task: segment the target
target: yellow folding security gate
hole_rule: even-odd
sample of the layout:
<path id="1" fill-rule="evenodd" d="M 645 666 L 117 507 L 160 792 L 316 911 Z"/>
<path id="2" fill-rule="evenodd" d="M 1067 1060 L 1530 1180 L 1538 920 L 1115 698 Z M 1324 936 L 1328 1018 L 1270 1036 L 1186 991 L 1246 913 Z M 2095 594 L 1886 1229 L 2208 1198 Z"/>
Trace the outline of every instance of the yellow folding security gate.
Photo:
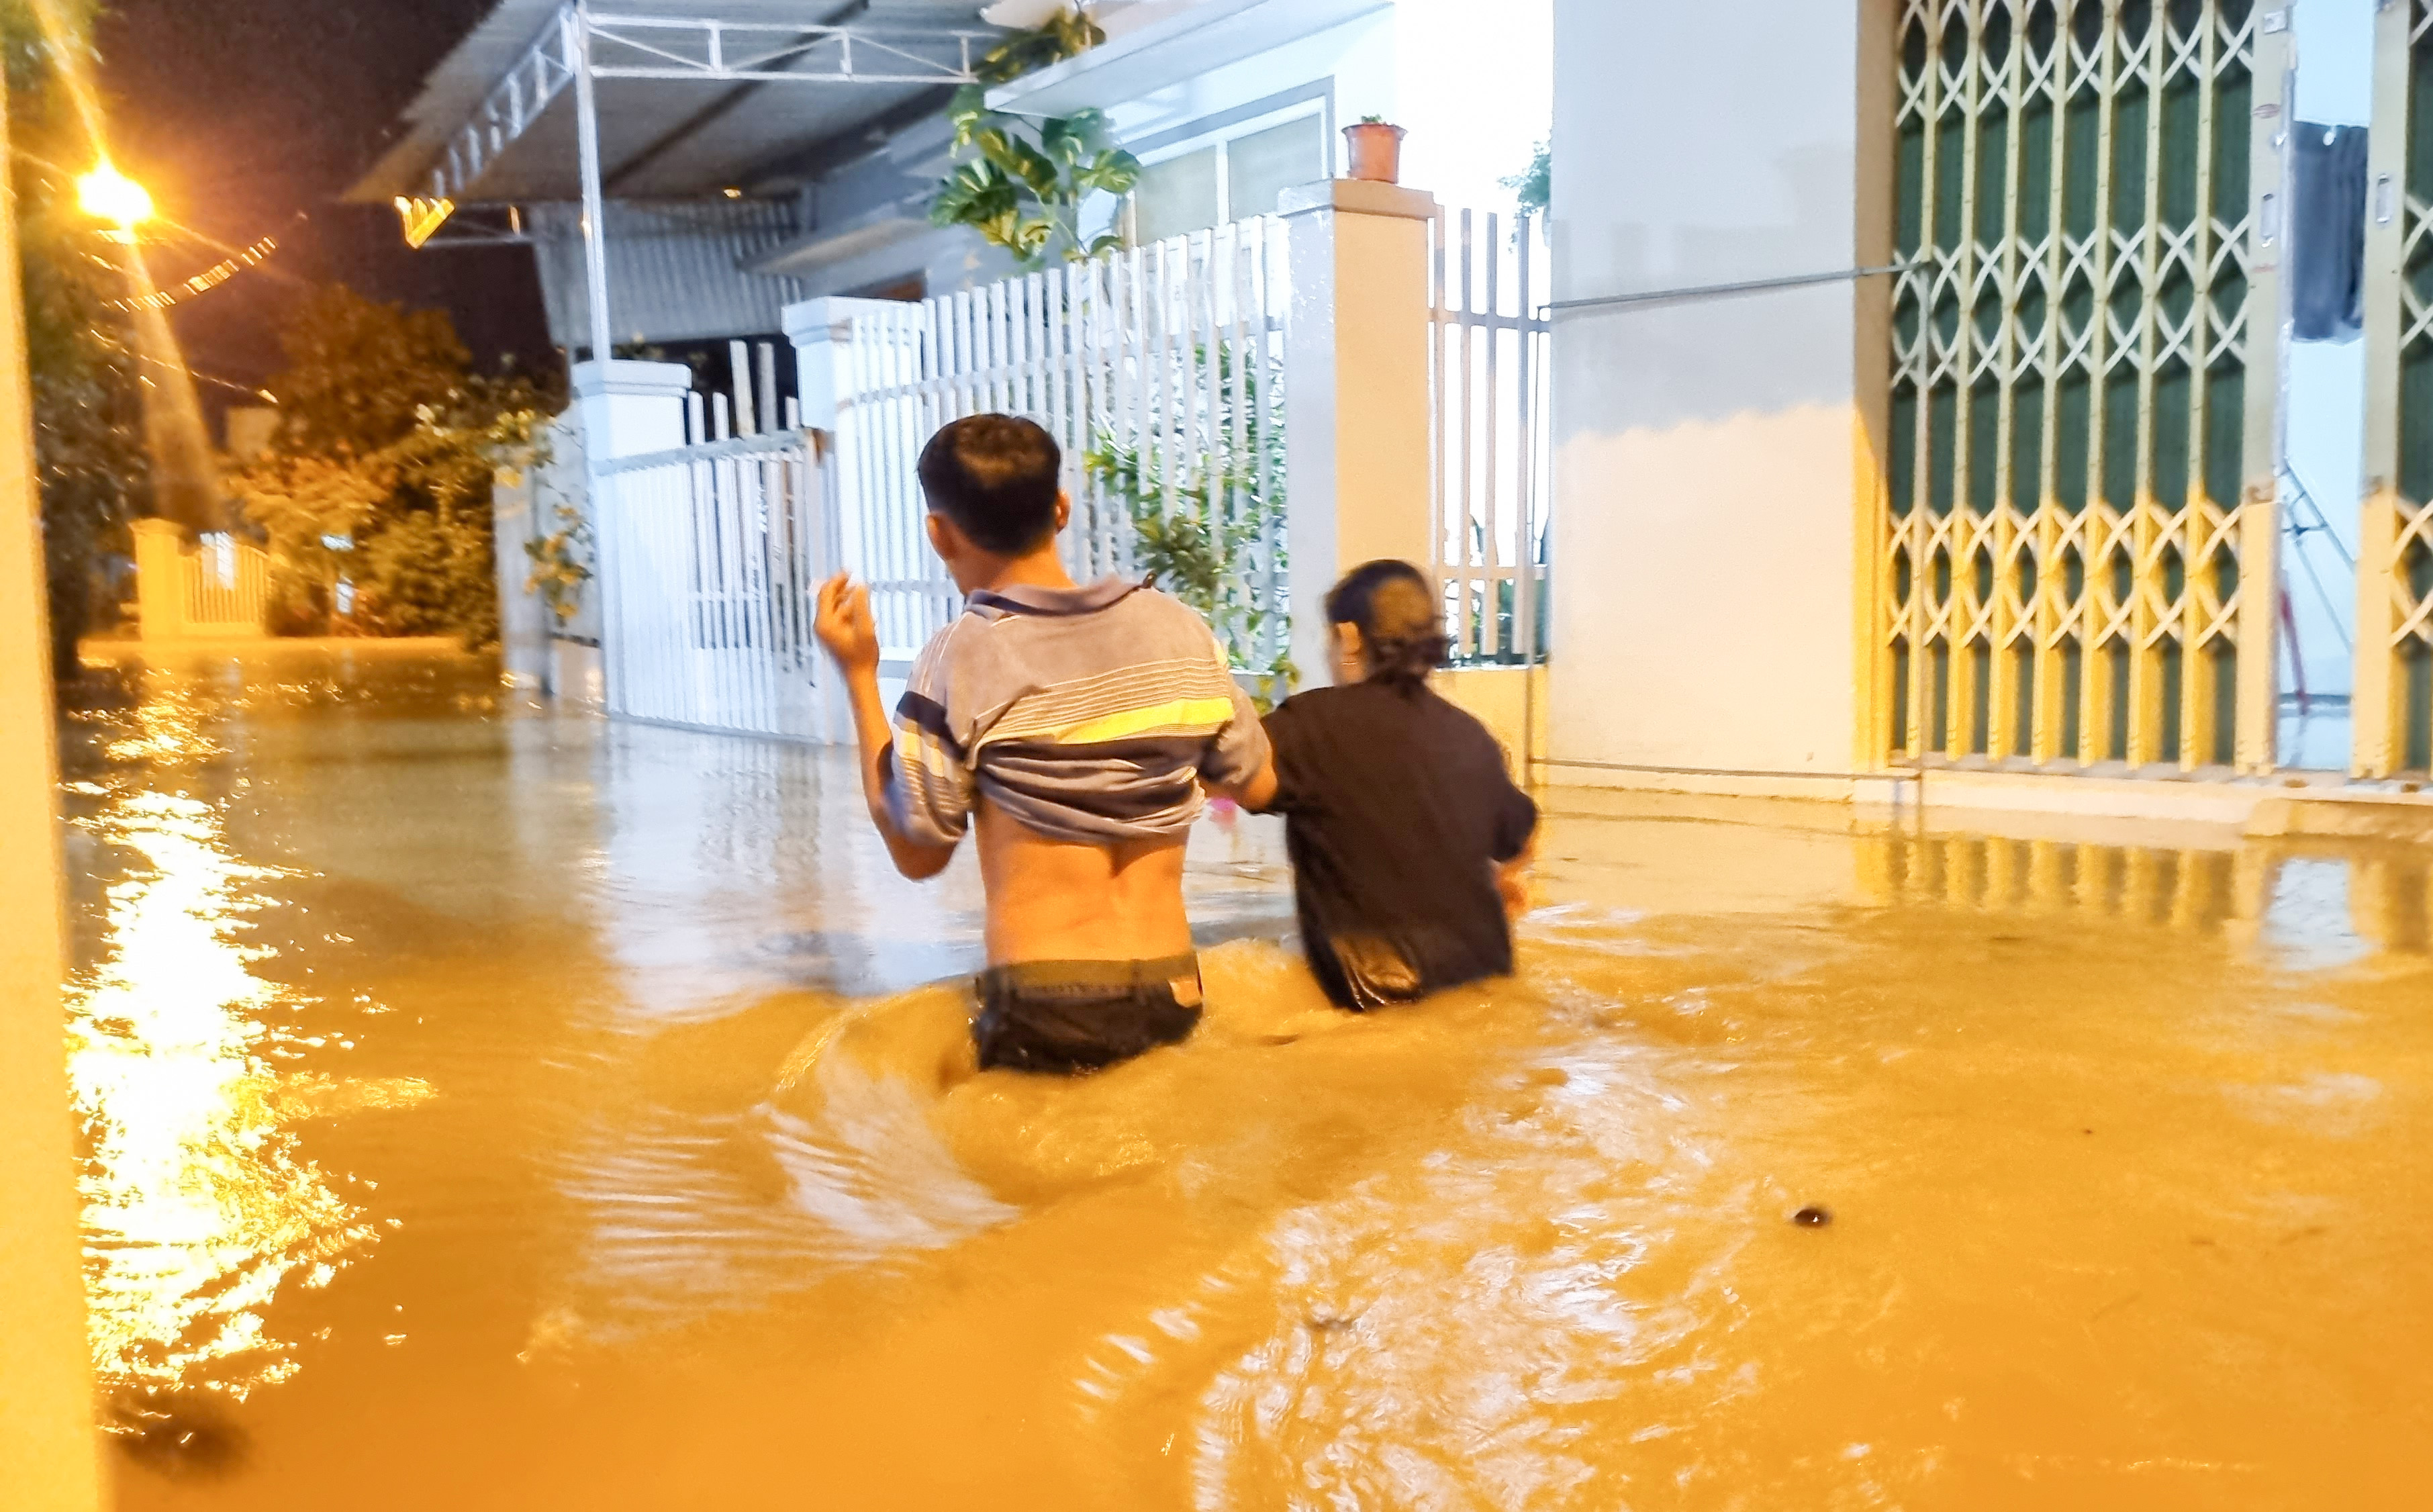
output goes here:
<path id="1" fill-rule="evenodd" d="M 2287 11 L 2241 0 L 1902 0 L 1898 28 L 1897 219 L 1887 494 L 1869 572 L 1878 585 L 1877 709 L 1888 711 L 1887 754 L 1895 762 L 1946 759 L 2043 767 L 2266 770 L 2272 764 L 2277 707 L 2275 442 Z"/>
<path id="2" fill-rule="evenodd" d="M 2361 513 L 2356 690 L 2353 705 L 2357 775 L 2381 777 L 2433 769 L 2433 0 L 2379 0 L 2374 114 L 2370 142 L 2365 320 L 2369 373 L 2364 497 Z"/>

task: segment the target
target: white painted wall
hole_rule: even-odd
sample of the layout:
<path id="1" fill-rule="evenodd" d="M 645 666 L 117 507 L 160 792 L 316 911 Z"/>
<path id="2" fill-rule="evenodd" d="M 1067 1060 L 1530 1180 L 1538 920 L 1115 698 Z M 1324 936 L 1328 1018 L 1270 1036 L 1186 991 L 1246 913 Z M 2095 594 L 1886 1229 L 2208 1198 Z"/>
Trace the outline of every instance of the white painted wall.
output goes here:
<path id="1" fill-rule="evenodd" d="M 1458 208 L 1509 210 L 1513 195 L 1498 180 L 1525 171 L 1536 144 L 1549 136 L 1552 122 L 1554 0 L 1397 0 L 1393 6 L 1228 66 L 1193 75 L 1129 100 L 1105 102 L 1121 138 L 1134 143 L 1314 83 L 1331 88 L 1336 128 L 1375 112 L 1406 127 L 1402 182 L 1434 193 L 1442 203 Z M 1191 8 L 1165 0 L 1109 12 L 1105 25 L 1111 39 Z M 1329 148 L 1341 161 L 1339 138 Z"/>
<path id="2" fill-rule="evenodd" d="M 1556 480 L 1550 750 L 1553 760 L 1823 775 L 1852 771 L 1856 741 L 1854 482 L 1863 459 L 1855 383 L 1857 293 L 1843 282 L 1755 295 L 1563 314 L 1554 335 Z M 1851 268 L 1858 250 L 1859 0 L 1556 0 L 1554 231 L 1558 300 Z M 1621 774 L 1557 765 L 1557 782 L 1623 781 Z"/>
<path id="3" fill-rule="evenodd" d="M 1127 143 L 1139 143 L 1276 95 L 1316 85 L 1331 85 L 1336 127 L 1371 112 L 1391 114 L 1395 106 L 1395 14 L 1388 9 L 1348 22 L 1223 67 L 1178 78 L 1165 86 L 1106 106 L 1113 129 Z M 1331 147 L 1339 162 L 1339 143 Z"/>

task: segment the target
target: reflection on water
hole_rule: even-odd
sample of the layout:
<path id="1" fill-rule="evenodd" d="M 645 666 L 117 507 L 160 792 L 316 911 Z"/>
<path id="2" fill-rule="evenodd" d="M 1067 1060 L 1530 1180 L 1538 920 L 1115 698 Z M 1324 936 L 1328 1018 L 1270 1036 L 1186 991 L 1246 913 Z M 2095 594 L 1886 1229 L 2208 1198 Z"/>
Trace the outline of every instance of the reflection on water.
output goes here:
<path id="1" fill-rule="evenodd" d="M 1209 1017 L 1190 1044 L 1077 1083 L 970 1071 L 963 990 L 979 897 L 967 862 L 927 890 L 887 872 L 847 765 L 815 754 L 502 709 L 481 664 L 289 651 L 268 671 L 206 664 L 150 674 L 130 706 L 95 722 L 75 805 L 89 843 L 77 1081 L 92 1123 L 98 1349 L 119 1381 L 261 1387 L 231 1410 L 260 1453 L 216 1483 L 142 1464 L 120 1477 L 126 1508 L 859 1507 L 1931 1508 L 2412 1507 L 2433 1413 L 2433 1282 L 2413 1259 L 2433 1218 L 2433 980 L 2427 854 L 2401 846 L 2122 845 L 1870 831 L 1772 808 L 1557 820 L 1518 979 L 1364 1018 L 1327 1010 L 1291 950 L 1271 826 L 1199 836 L 1188 876 L 1208 948 Z"/>

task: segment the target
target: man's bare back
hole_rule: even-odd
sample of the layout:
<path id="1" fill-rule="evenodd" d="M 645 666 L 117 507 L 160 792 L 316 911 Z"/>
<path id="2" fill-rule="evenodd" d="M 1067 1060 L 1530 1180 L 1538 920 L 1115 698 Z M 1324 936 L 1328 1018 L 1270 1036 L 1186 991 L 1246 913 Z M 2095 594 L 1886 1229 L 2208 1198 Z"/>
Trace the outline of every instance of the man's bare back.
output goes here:
<path id="1" fill-rule="evenodd" d="M 1133 841 L 1104 846 L 1048 840 L 1026 829 L 995 805 L 983 800 L 977 810 L 976 836 L 987 898 L 986 947 L 992 966 L 1022 961 L 1148 960 L 1182 956 L 1193 949 L 1182 888 L 1185 842 L 1181 839 Z"/>

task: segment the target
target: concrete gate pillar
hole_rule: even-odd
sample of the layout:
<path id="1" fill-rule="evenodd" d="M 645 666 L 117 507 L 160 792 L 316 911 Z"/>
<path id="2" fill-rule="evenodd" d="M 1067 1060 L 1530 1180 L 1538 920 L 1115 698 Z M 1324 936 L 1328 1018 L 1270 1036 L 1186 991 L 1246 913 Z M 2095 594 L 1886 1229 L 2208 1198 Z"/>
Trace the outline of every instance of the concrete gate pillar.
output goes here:
<path id="1" fill-rule="evenodd" d="M 183 529 L 173 521 L 152 518 L 131 523 L 136 565 L 139 637 L 146 642 L 175 641 L 184 635 Z"/>
<path id="2" fill-rule="evenodd" d="M 1377 557 L 1404 558 L 1427 571 L 1432 559 L 1430 345 L 1433 331 L 1428 274 L 1428 224 L 1438 211 L 1433 195 L 1395 185 L 1338 178 L 1285 191 L 1279 206 L 1287 229 L 1291 296 L 1285 356 L 1286 496 L 1289 507 L 1291 646 L 1302 688 L 1331 684 L 1323 598 L 1342 571 Z"/>
<path id="3" fill-rule="evenodd" d="M 594 467 L 610 460 L 679 448 L 686 444 L 684 399 L 690 389 L 690 369 L 681 364 L 616 360 L 575 364 L 570 378 L 584 429 L 587 457 Z"/>
<path id="4" fill-rule="evenodd" d="M 804 427 L 834 434 L 842 412 L 850 406 L 859 382 L 859 371 L 876 359 L 857 349 L 856 314 L 900 315 L 910 308 L 904 302 L 842 297 L 826 297 L 788 305 L 781 312 L 782 330 L 795 349 L 801 422 Z"/>
<path id="5" fill-rule="evenodd" d="M 683 365 L 621 360 L 578 363 L 571 368 L 571 382 L 580 419 L 587 471 L 587 501 L 594 535 L 596 583 L 601 612 L 601 671 L 608 706 L 619 707 L 618 637 L 621 573 L 645 569 L 648 564 L 621 560 L 616 545 L 619 533 L 608 517 L 615 492 L 604 484 L 603 466 L 614 459 L 681 448 L 686 444 L 685 397 L 690 390 L 690 370 Z"/>

